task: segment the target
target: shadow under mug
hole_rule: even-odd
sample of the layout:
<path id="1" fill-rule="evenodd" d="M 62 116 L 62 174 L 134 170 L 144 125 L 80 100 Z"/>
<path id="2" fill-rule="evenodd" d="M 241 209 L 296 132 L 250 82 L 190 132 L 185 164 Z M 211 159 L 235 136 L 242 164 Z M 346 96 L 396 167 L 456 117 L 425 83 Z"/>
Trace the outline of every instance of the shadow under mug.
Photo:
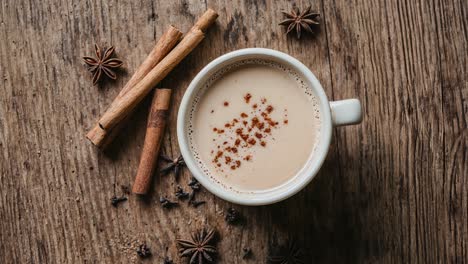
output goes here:
<path id="1" fill-rule="evenodd" d="M 260 48 L 249 48 L 231 52 L 217 58 L 202 69 L 192 81 L 184 95 L 179 109 L 177 121 L 177 132 L 180 149 L 188 168 L 196 179 L 210 192 L 223 199 L 237 204 L 250 205 L 262 205 L 275 203 L 285 199 L 295 194 L 305 187 L 315 176 L 325 160 L 330 144 L 333 127 L 360 123 L 362 119 L 361 103 L 356 99 L 350 99 L 338 101 L 329 101 L 320 83 L 313 73 L 302 63 L 289 55 L 275 50 Z M 189 120 L 194 100 L 198 92 L 215 73 L 231 64 L 248 59 L 259 59 L 277 62 L 299 74 L 309 86 L 314 94 L 318 99 L 321 117 L 321 127 L 316 147 L 301 170 L 294 176 L 286 182 L 279 186 L 265 190 L 240 192 L 240 191 L 227 189 L 208 177 L 199 166 L 190 147 L 189 134 Z"/>

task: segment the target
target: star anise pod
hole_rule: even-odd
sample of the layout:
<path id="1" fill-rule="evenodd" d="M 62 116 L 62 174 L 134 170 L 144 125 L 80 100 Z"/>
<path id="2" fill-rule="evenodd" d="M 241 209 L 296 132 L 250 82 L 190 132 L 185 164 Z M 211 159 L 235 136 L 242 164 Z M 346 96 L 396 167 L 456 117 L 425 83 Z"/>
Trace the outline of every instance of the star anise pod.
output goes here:
<path id="1" fill-rule="evenodd" d="M 286 34 L 287 34 L 293 31 L 296 31 L 297 38 L 300 39 L 302 30 L 304 30 L 309 33 L 314 34 L 313 30 L 312 30 L 311 26 L 315 25 L 319 25 L 317 18 L 320 14 L 311 11 L 311 6 L 309 6 L 301 13 L 298 8 L 294 7 L 289 13 L 284 11 L 281 12 L 286 16 L 286 19 L 279 23 L 278 25 L 287 26 L 287 30 Z"/>
<path id="2" fill-rule="evenodd" d="M 268 262 L 266 263 L 273 264 L 304 264 L 303 257 L 303 253 L 301 248 L 299 248 L 295 242 L 291 240 L 289 240 L 286 244 L 278 247 L 273 250 L 268 258 Z"/>
<path id="3" fill-rule="evenodd" d="M 104 50 L 104 53 L 102 50 L 96 43 L 95 45 L 95 50 L 96 58 L 85 56 L 83 58 L 84 62 L 89 66 L 89 70 L 93 73 L 93 85 L 97 84 L 103 73 L 112 79 L 116 79 L 116 75 L 112 69 L 120 67 L 123 63 L 122 61 L 116 58 L 111 58 L 115 50 L 113 46 L 111 46 Z"/>
<path id="4" fill-rule="evenodd" d="M 191 235 L 191 240 L 177 239 L 178 244 L 179 248 L 179 253 L 181 257 L 186 257 L 190 258 L 189 263 L 194 264 L 199 263 L 197 264 L 211 263 L 214 261 L 217 250 L 215 246 L 213 246 L 213 241 L 216 232 L 213 228 L 209 230 L 203 229 Z"/>
<path id="5" fill-rule="evenodd" d="M 175 159 L 173 159 L 167 156 L 163 155 L 159 156 L 165 161 L 169 163 L 165 167 L 160 170 L 160 173 L 164 175 L 169 173 L 172 169 L 173 170 L 176 177 L 177 180 L 180 173 L 180 169 L 184 166 L 185 166 L 185 162 L 182 155 L 181 155 Z"/>

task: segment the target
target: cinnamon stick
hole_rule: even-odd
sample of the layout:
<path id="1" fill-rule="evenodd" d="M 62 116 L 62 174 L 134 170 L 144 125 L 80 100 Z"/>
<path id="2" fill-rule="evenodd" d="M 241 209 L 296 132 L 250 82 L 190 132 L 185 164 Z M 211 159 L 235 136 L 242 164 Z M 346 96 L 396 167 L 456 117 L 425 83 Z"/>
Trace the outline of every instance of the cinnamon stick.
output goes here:
<path id="1" fill-rule="evenodd" d="M 182 31 L 171 25 L 167 31 L 163 34 L 156 44 L 153 49 L 144 61 L 139 67 L 118 95 L 116 100 L 120 98 L 134 87 L 137 83 L 143 79 L 146 74 L 170 52 L 182 37 Z M 102 148 L 109 144 L 115 137 L 127 121 L 125 120 L 111 130 L 104 130 L 97 124 L 87 133 L 86 137 L 95 145 Z M 130 113 L 129 113 L 125 119 L 129 119 Z"/>
<path id="2" fill-rule="evenodd" d="M 116 126 L 127 114 L 128 112 L 132 111 L 141 100 L 151 91 L 154 86 L 167 76 L 169 72 L 199 44 L 204 39 L 204 34 L 202 30 L 206 30 L 216 19 L 218 15 L 215 11 L 209 9 L 197 22 L 194 27 L 190 30 L 178 45 L 139 82 L 129 91 L 120 98 L 117 98 L 106 112 L 99 121 L 100 127 L 105 130 L 109 130 Z"/>
<path id="3" fill-rule="evenodd" d="M 167 118 L 171 94 L 171 89 L 156 89 L 153 98 L 148 117 L 147 127 L 144 144 L 136 177 L 132 190 L 135 194 L 146 194 L 149 188 L 157 161 L 161 144 L 163 138 L 165 126 Z"/>

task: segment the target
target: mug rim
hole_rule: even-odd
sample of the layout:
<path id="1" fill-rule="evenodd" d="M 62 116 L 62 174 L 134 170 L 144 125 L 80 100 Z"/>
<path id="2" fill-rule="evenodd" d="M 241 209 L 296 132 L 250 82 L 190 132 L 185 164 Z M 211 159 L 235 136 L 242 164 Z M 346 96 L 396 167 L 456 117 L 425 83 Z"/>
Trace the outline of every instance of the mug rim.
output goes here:
<path id="1" fill-rule="evenodd" d="M 332 126 L 331 112 L 328 99 L 323 88 L 318 80 L 308 67 L 295 58 L 285 53 L 271 49 L 261 48 L 247 48 L 233 51 L 216 58 L 205 66 L 195 77 L 191 82 L 184 94 L 179 108 L 177 120 L 177 132 L 179 147 L 182 155 L 188 168 L 194 177 L 209 191 L 224 200 L 238 204 L 247 205 L 263 205 L 275 203 L 284 200 L 297 193 L 310 183 L 317 173 L 325 160 L 331 142 Z M 245 197 L 234 191 L 230 191 L 209 179 L 197 164 L 190 149 L 187 130 L 187 124 L 189 117 L 189 111 L 191 107 L 191 100 L 209 77 L 221 68 L 226 67 L 225 63 L 244 57 L 256 58 L 265 56 L 273 58 L 291 67 L 303 76 L 305 81 L 309 82 L 314 94 L 318 99 L 321 115 L 321 130 L 319 139 L 313 153 L 313 158 L 308 160 L 303 168 L 307 168 L 299 172 L 291 178 L 295 178 L 302 173 L 306 174 L 302 179 L 287 189 L 281 188 L 283 185 L 274 188 L 276 192 L 263 194 L 257 193 L 253 196 Z"/>

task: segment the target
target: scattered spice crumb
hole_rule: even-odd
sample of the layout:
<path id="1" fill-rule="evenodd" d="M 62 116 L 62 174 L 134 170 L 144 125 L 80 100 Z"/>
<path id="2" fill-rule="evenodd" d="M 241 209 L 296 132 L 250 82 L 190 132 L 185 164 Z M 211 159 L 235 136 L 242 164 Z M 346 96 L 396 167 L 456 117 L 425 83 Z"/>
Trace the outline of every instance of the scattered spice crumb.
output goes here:
<path id="1" fill-rule="evenodd" d="M 126 185 L 122 185 L 120 186 L 123 194 L 128 195 L 130 194 L 130 188 Z"/>
<path id="2" fill-rule="evenodd" d="M 161 204 L 163 208 L 165 208 L 169 209 L 178 205 L 178 203 L 177 202 L 173 202 L 166 198 L 161 196 L 160 199 L 160 204 Z"/>
<path id="3" fill-rule="evenodd" d="M 222 104 L 226 107 L 229 106 L 229 102 L 226 101 Z"/>
<path id="4" fill-rule="evenodd" d="M 142 258 L 148 258 L 152 255 L 149 247 L 145 244 L 142 244 L 138 246 L 137 251 L 138 256 Z"/>

